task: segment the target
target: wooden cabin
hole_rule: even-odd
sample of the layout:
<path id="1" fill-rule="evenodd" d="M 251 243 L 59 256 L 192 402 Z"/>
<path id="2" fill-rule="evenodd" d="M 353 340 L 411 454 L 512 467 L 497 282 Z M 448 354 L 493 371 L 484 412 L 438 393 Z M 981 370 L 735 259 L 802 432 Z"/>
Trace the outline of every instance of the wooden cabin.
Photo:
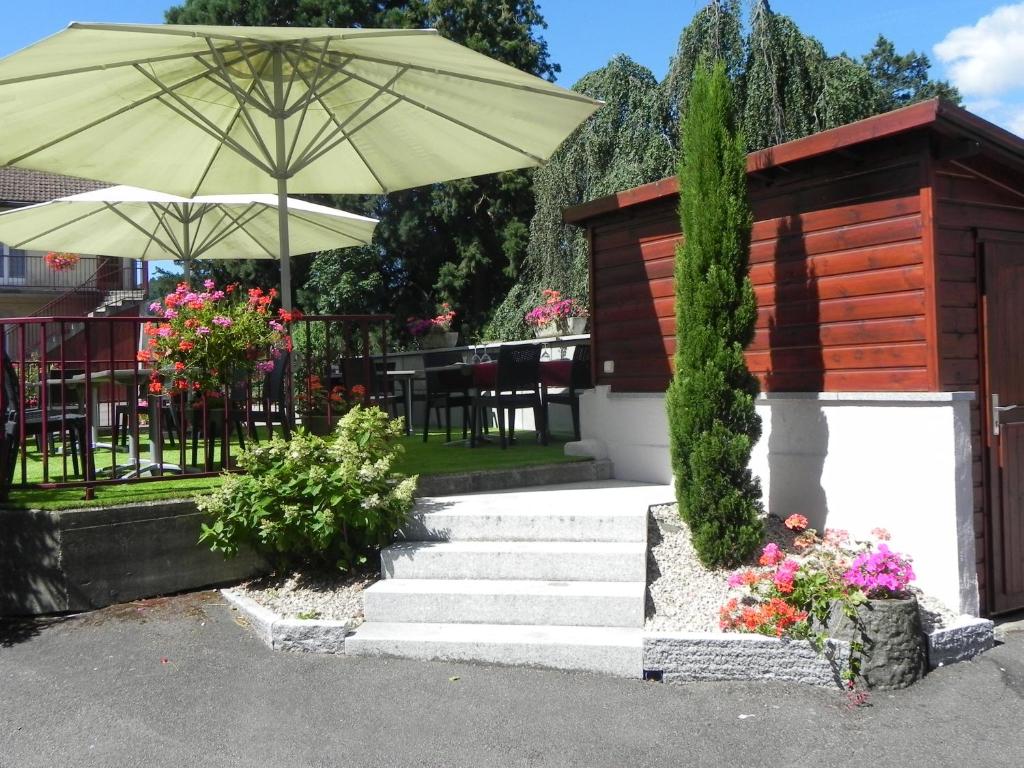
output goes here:
<path id="1" fill-rule="evenodd" d="M 871 466 L 870 455 L 898 441 L 905 486 L 940 486 L 950 515 L 946 556 L 959 562 L 959 606 L 970 610 L 972 588 L 980 597 L 979 610 L 997 613 L 1024 607 L 1024 362 L 1024 262 L 1024 140 L 956 106 L 935 99 L 748 155 L 749 197 L 754 219 L 749 268 L 759 305 L 756 337 L 746 352 L 749 366 L 762 381 L 762 419 L 786 421 L 776 410 L 810 402 L 833 408 L 823 416 L 796 416 L 780 456 L 820 455 L 810 463 L 819 476 L 810 492 L 829 496 L 818 523 L 831 524 L 834 510 L 852 495 L 857 504 L 883 508 L 898 496 L 901 508 L 913 503 L 884 465 Z M 611 426 L 609 409 L 638 407 L 645 394 L 657 400 L 668 384 L 675 345 L 673 265 L 680 234 L 677 179 L 669 178 L 565 210 L 565 221 L 586 227 L 591 251 L 592 355 L 597 392 L 590 400 L 591 429 L 584 409 L 584 437 L 614 444 L 621 426 Z M 777 487 L 766 475 L 768 510 L 782 513 L 802 502 Z M 799 433 L 824 418 L 825 443 L 817 447 L 800 444 Z M 835 408 L 857 407 L 870 434 L 856 434 L 859 426 Z M 634 444 L 649 466 L 651 439 Z M 916 520 L 922 542 L 927 535 L 927 510 Z M 622 445 L 616 464 L 629 465 L 630 445 Z M 859 490 L 885 475 L 874 497 Z M 951 424 L 940 439 L 930 429 L 937 423 Z M 845 456 L 843 468 L 828 458 L 836 451 Z M 861 519 L 849 508 L 840 521 Z M 919 412 L 925 403 L 933 404 L 926 419 Z M 648 404 L 647 420 L 656 419 L 655 406 Z M 902 545 L 915 530 L 908 522 Z M 950 442 L 936 454 L 936 440 Z M 972 553 L 976 573 L 964 561 Z M 907 435 L 919 431 L 919 444 Z"/>

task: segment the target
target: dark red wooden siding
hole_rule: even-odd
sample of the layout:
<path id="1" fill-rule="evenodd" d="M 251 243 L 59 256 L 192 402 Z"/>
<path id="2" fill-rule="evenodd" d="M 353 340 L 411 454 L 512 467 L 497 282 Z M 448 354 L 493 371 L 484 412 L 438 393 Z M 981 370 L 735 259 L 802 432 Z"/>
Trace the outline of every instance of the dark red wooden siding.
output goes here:
<path id="1" fill-rule="evenodd" d="M 750 273 L 759 304 L 756 337 L 747 352 L 748 363 L 767 391 L 922 391 L 930 388 L 927 306 L 930 299 L 923 250 L 921 192 L 925 144 L 921 138 L 901 138 L 855 158 L 826 156 L 804 164 L 808 167 L 766 180 L 752 174 L 750 188 L 753 218 Z M 618 391 L 663 391 L 669 382 L 675 339 L 673 268 L 675 249 L 681 238 L 675 194 L 670 194 L 591 220 L 593 334 L 598 382 Z M 605 361 L 614 362 L 614 372 L 605 372 Z"/>

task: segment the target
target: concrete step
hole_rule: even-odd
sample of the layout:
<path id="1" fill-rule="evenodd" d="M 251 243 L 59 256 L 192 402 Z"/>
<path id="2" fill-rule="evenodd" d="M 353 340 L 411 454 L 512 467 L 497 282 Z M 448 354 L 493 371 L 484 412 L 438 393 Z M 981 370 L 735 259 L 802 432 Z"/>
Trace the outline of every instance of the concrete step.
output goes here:
<path id="1" fill-rule="evenodd" d="M 520 581 L 502 580 L 384 579 L 364 591 L 364 614 L 367 621 L 392 623 L 399 622 L 465 623 L 626 627 L 644 627 L 646 582 Z"/>
<path id="2" fill-rule="evenodd" d="M 617 541 L 646 542 L 647 510 L 653 504 L 668 502 L 673 499 L 672 487 L 613 481 L 598 481 L 541 487 L 533 490 L 423 498 L 418 500 L 410 521 L 403 531 L 403 537 L 408 540 L 454 541 L 459 540 L 490 541 L 514 540 L 527 541 Z"/>
<path id="3" fill-rule="evenodd" d="M 642 630 L 606 627 L 527 626 L 482 624 L 450 624 L 366 622 L 345 640 L 345 652 L 350 655 L 399 657 L 412 659 L 516 665 L 597 672 L 638 679 L 642 674 Z"/>
<path id="4" fill-rule="evenodd" d="M 476 579 L 562 581 L 646 581 L 646 544 L 630 542 L 529 542 L 454 541 L 450 542 L 398 542 L 381 551 L 381 571 L 388 579 Z"/>

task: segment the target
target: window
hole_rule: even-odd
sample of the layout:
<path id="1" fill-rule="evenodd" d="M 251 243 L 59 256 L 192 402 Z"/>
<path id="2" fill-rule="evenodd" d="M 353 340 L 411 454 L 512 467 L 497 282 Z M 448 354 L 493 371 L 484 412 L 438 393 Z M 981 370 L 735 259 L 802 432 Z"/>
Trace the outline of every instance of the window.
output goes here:
<path id="1" fill-rule="evenodd" d="M 10 285 L 15 284 L 23 284 L 26 278 L 27 264 L 26 251 L 18 249 L 11 249 L 3 243 L 0 247 L 0 284 Z"/>

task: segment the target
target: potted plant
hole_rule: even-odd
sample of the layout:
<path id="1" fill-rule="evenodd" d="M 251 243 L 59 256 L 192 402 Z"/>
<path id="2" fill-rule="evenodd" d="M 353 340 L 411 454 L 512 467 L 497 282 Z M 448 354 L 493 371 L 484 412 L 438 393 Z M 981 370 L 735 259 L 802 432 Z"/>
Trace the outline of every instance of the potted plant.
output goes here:
<path id="1" fill-rule="evenodd" d="M 870 688 L 897 688 L 911 684 L 924 674 L 926 662 L 917 604 L 908 587 L 914 576 L 909 557 L 891 551 L 887 546 L 888 532 L 875 528 L 869 541 L 852 541 L 846 531 L 828 530 L 820 538 L 803 515 L 792 515 L 785 520 L 785 526 L 797 534 L 792 546 L 796 554 L 787 554 L 775 542 L 764 546 L 757 567 L 740 569 L 729 576 L 729 585 L 734 591 L 720 610 L 720 626 L 723 630 L 812 639 L 822 649 L 828 636 L 851 643 L 850 663 L 841 673 L 852 690 L 859 682 Z"/>
<path id="2" fill-rule="evenodd" d="M 342 385 L 335 385 L 328 390 L 318 375 L 312 374 L 305 380 L 305 386 L 295 395 L 296 409 L 301 417 L 303 427 L 312 434 L 321 436 L 329 434 L 339 419 L 350 410 L 355 402 L 362 402 L 365 396 L 365 388 L 361 385 L 353 385 L 348 392 Z"/>
<path id="3" fill-rule="evenodd" d="M 548 337 L 583 333 L 586 328 L 587 319 L 589 315 L 585 305 L 575 299 L 562 297 L 558 290 L 546 289 L 541 292 L 545 300 L 525 315 L 525 322 L 532 327 L 537 337 Z"/>
<path id="4" fill-rule="evenodd" d="M 174 292 L 148 306 L 156 319 L 144 325 L 143 331 L 147 338 L 145 345 L 138 353 L 138 360 L 151 366 L 149 394 L 158 394 L 202 396 L 205 392 L 220 395 L 256 372 L 266 373 L 273 369 L 275 360 L 292 347 L 287 325 L 298 317 L 300 313 L 280 310 L 275 315 L 269 307 L 278 294 L 273 288 L 266 292 L 258 288 L 242 291 L 236 283 L 219 290 L 212 280 L 206 280 L 203 291 L 196 291 L 182 282 Z"/>
<path id="5" fill-rule="evenodd" d="M 456 314 L 446 301 L 440 307 L 436 316 L 428 318 L 422 318 L 410 317 L 407 322 L 407 331 L 419 340 L 420 347 L 424 349 L 432 349 L 457 346 L 459 332 L 450 330 Z"/>

